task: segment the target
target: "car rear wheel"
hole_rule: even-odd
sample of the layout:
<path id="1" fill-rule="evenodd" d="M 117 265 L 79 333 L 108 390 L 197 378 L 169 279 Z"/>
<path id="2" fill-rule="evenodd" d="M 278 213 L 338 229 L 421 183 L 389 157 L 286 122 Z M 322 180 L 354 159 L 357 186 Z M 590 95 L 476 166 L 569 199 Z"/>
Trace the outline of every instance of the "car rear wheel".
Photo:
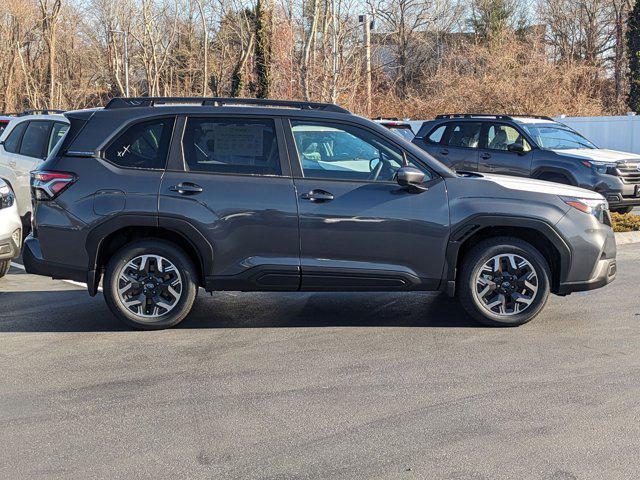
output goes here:
<path id="1" fill-rule="evenodd" d="M 3 260 L 1 261 L 0 262 L 0 278 L 4 277 L 7 273 L 10 268 L 10 265 L 11 261 L 9 260 Z"/>
<path id="2" fill-rule="evenodd" d="M 517 238 L 505 237 L 498 237 L 485 240 L 474 246 L 464 257 L 460 274 L 459 298 L 464 308 L 470 315 L 483 324 L 494 326 L 515 326 L 524 324 L 533 319 L 542 309 L 546 303 L 550 290 L 550 271 L 547 262 L 537 249 L 528 243 Z"/>
<path id="3" fill-rule="evenodd" d="M 123 248 L 114 255 L 106 267 L 104 282 L 104 297 L 111 311 L 123 322 L 135 328 L 146 330 L 169 328 L 181 322 L 191 310 L 197 294 L 197 274 L 193 263 L 183 251 L 171 243 L 159 240 L 141 240 Z"/>

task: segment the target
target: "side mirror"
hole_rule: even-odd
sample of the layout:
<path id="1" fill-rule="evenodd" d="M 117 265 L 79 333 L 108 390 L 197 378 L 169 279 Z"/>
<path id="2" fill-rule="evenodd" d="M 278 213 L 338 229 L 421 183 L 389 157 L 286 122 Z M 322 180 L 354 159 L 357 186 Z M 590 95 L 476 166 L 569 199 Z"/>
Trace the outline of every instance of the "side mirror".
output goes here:
<path id="1" fill-rule="evenodd" d="M 399 169 L 396 174 L 396 180 L 399 185 L 414 191 L 424 191 L 428 189 L 423 185 L 422 185 L 425 178 L 425 173 L 415 167 L 405 166 Z"/>
<path id="2" fill-rule="evenodd" d="M 515 144 L 510 144 L 507 146 L 507 150 L 514 153 L 523 154 L 525 153 L 524 146 L 521 144 L 513 143 Z"/>

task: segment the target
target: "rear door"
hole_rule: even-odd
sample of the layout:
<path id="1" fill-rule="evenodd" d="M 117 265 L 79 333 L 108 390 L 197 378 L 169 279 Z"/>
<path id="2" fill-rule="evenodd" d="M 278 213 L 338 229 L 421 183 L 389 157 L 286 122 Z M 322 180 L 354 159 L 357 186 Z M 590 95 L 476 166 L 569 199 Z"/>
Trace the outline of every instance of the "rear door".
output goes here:
<path id="1" fill-rule="evenodd" d="M 179 149 L 172 149 L 169 167 L 162 180 L 159 201 L 160 224 L 168 225 L 174 222 L 186 222 L 195 229 L 194 237 L 205 239 L 211 250 L 205 262 L 205 275 L 209 287 L 218 290 L 295 290 L 299 288 L 300 276 L 298 217 L 295 191 L 283 139 L 281 119 L 266 116 L 228 115 L 195 115 L 182 119 Z"/>
<path id="2" fill-rule="evenodd" d="M 478 148 L 481 126 L 481 122 L 459 121 L 452 121 L 438 126 L 431 130 L 424 138 L 424 144 L 428 152 L 436 158 L 450 167 L 451 169 L 459 171 L 476 171 L 478 163 Z"/>
<path id="3" fill-rule="evenodd" d="M 523 133 L 514 126 L 498 122 L 483 122 L 480 145 L 478 168 L 480 172 L 526 177 L 530 176 L 533 153 L 530 143 L 526 139 Z"/>

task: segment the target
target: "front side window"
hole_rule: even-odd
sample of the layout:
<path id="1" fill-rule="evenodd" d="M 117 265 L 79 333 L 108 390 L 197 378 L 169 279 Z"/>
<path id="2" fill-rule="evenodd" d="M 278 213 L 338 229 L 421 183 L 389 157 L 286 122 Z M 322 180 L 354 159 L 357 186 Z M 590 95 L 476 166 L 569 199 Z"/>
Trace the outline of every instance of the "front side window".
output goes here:
<path id="1" fill-rule="evenodd" d="M 443 144 L 453 147 L 472 148 L 478 148 L 481 126 L 481 122 L 461 122 L 459 123 L 449 123 Z"/>
<path id="2" fill-rule="evenodd" d="M 497 150 L 508 151 L 516 149 L 521 152 L 527 152 L 531 150 L 529 143 L 524 138 L 516 129 L 510 126 L 501 124 L 490 124 L 487 130 L 487 135 L 486 144 L 488 149 Z"/>
<path id="3" fill-rule="evenodd" d="M 155 169 L 163 169 L 166 164 L 167 154 L 174 122 L 174 118 L 163 118 L 135 124 L 126 129 L 106 150 L 104 156 L 107 160 L 119 166 L 126 168 Z"/>
<path id="4" fill-rule="evenodd" d="M 15 126 L 12 131 L 8 135 L 4 143 L 4 147 L 7 152 L 14 153 L 18 153 L 22 136 L 29 122 L 22 122 Z"/>
<path id="5" fill-rule="evenodd" d="M 272 119 L 228 118 L 189 118 L 185 130 L 183 140 L 183 146 L 186 168 L 190 171 L 217 173 L 261 175 L 281 175 L 280 160 L 274 123 Z"/>
<path id="6" fill-rule="evenodd" d="M 20 146 L 19 153 L 22 155 L 35 158 L 44 158 L 46 155 L 46 151 L 50 132 L 51 122 L 41 121 L 30 121 L 26 129 Z"/>
<path id="7" fill-rule="evenodd" d="M 292 121 L 292 129 L 304 177 L 364 181 L 392 181 L 397 170 L 405 165 L 417 166 L 406 159 L 402 151 L 381 138 L 361 128 L 337 124 L 308 122 L 304 121 Z"/>
<path id="8" fill-rule="evenodd" d="M 571 149 L 593 149 L 597 148 L 594 144 L 581 135 L 567 127 L 559 124 L 551 124 L 547 125 L 524 125 L 524 127 L 540 148 L 547 149 L 556 149 L 560 150 Z"/>

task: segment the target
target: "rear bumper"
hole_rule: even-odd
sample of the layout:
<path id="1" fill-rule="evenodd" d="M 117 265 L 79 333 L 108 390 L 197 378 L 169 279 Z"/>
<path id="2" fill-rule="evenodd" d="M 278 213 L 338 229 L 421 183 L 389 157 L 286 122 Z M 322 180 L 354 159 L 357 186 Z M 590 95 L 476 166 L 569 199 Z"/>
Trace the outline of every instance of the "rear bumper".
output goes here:
<path id="1" fill-rule="evenodd" d="M 82 282 L 86 282 L 88 274 L 88 270 L 75 268 L 46 261 L 43 256 L 38 238 L 33 237 L 33 235 L 29 235 L 25 241 L 23 251 L 23 264 L 27 273 L 32 274 L 45 276 L 57 279 L 67 279 Z"/>
<path id="2" fill-rule="evenodd" d="M 616 259 L 605 259 L 599 261 L 596 270 L 595 276 L 586 281 L 560 283 L 557 293 L 559 295 L 567 295 L 575 292 L 592 290 L 600 288 L 612 282 L 615 278 L 617 271 Z"/>

